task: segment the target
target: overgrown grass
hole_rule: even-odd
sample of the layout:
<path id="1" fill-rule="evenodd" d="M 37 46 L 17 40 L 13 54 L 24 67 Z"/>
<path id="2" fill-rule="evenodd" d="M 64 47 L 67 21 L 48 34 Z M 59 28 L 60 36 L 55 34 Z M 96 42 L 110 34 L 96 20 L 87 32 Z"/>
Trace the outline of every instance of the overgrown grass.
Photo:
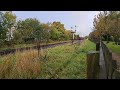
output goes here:
<path id="1" fill-rule="evenodd" d="M 88 40 L 84 40 L 81 45 L 76 45 L 78 44 L 72 45 L 67 45 L 59 46 L 52 48 L 50 48 L 46 50 L 42 50 L 41 52 L 41 56 L 42 57 L 38 58 L 37 53 L 38 52 L 34 50 L 28 51 L 26 51 L 22 53 L 20 52 L 16 53 L 13 55 L 8 55 L 4 57 L 0 57 L 0 78 L 9 78 L 22 79 L 20 78 L 27 79 L 34 79 L 32 78 L 39 79 L 76 79 L 86 79 L 86 67 L 87 69 L 86 62 L 86 56 L 87 52 L 91 50 L 95 50 L 95 45 L 91 42 Z M 46 59 L 45 57 L 46 54 Z"/>
<path id="2" fill-rule="evenodd" d="M 28 51 L 30 52 L 26 51 L 22 53 L 20 52 L 15 53 L 14 55 L 12 54 L 13 55 L 8 55 L 0 58 L 0 78 L 6 78 L 8 79 L 15 78 L 21 79 L 24 78 L 22 79 L 27 78 L 34 78 L 38 77 L 38 76 L 40 72 L 40 66 L 41 68 L 39 60 L 37 58 L 37 51 L 33 50 Z"/>
<path id="3" fill-rule="evenodd" d="M 111 51 L 119 55 L 120 55 L 120 45 L 116 45 L 114 42 L 110 42 L 108 43 L 104 42 Z"/>

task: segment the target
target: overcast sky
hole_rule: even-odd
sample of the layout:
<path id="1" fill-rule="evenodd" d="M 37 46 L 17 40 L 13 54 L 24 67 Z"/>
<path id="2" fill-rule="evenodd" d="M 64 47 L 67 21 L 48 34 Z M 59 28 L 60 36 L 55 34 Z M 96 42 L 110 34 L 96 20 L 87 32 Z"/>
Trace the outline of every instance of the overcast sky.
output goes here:
<path id="1" fill-rule="evenodd" d="M 84 36 L 89 35 L 90 31 L 91 33 L 91 29 L 93 26 L 93 20 L 94 16 L 98 14 L 100 12 L 98 11 L 13 11 L 13 13 L 17 16 L 17 20 L 29 18 L 37 18 L 40 22 L 44 23 L 56 21 L 59 21 L 64 24 L 65 28 L 68 29 L 72 29 L 70 28 L 76 26 L 74 25 L 79 26 L 76 29 L 76 33 L 80 35 L 80 36 L 82 35 Z"/>

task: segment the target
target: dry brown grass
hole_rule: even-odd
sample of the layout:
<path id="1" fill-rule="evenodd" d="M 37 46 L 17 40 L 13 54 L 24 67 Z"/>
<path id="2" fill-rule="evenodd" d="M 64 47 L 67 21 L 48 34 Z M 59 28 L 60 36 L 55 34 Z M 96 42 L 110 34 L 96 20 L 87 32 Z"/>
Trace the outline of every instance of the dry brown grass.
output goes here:
<path id="1" fill-rule="evenodd" d="M 95 50 L 95 44 L 87 40 L 86 40 L 80 45 L 65 45 L 59 46 L 52 48 L 42 50 L 40 54 L 41 55 L 39 59 L 37 50 L 33 50 L 21 52 L 18 52 L 13 55 L 12 54 L 10 55 L 0 57 L 0 78 L 4 79 L 59 79 L 86 79 L 86 55 L 88 51 Z"/>
<path id="2" fill-rule="evenodd" d="M 13 78 L 18 79 L 25 79 L 29 78 L 29 79 L 33 78 L 37 78 L 39 76 L 40 72 L 40 60 L 38 59 L 38 55 L 36 50 L 29 50 L 31 51 L 27 51 L 20 53 L 22 52 L 16 52 L 13 56 L 12 54 L 10 55 L 5 56 L 0 58 L 0 78 L 11 79 L 15 79 Z"/>

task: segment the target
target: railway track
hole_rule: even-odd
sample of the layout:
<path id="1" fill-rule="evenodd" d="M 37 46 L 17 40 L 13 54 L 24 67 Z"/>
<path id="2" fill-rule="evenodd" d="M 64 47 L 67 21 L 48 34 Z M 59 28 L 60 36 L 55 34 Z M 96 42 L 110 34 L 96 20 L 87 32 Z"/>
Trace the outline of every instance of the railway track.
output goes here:
<path id="1" fill-rule="evenodd" d="M 0 56 L 1 56 L 9 54 L 13 54 L 18 51 L 22 52 L 26 50 L 35 49 L 37 49 L 37 46 L 32 46 L 34 47 L 27 47 L 15 49 L 9 49 L 1 51 L 0 52 Z M 42 49 L 55 47 L 56 46 L 67 44 L 72 43 L 70 42 L 61 42 L 59 43 L 51 44 L 45 45 L 41 45 L 41 47 Z M 76 43 L 75 41 L 74 43 Z"/>

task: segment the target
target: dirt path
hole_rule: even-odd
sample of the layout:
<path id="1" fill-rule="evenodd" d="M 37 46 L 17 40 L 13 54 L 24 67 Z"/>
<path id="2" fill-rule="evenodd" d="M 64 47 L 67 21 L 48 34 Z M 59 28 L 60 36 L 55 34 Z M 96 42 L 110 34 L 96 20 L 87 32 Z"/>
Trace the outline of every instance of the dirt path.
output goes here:
<path id="1" fill-rule="evenodd" d="M 115 59 L 117 63 L 117 67 L 120 72 L 120 56 L 113 52 L 112 53 L 112 57 L 114 61 Z"/>

